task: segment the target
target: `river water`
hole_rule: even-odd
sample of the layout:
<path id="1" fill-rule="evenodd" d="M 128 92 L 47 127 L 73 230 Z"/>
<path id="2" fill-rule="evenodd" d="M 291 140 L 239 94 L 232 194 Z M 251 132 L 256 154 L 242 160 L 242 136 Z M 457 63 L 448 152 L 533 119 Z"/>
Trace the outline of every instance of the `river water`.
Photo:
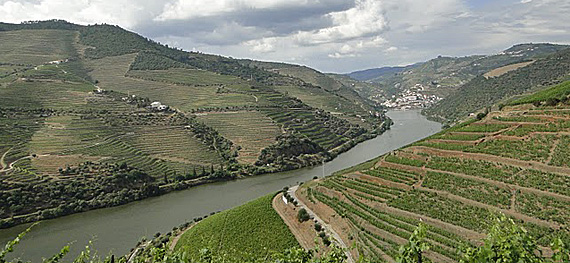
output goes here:
<path id="1" fill-rule="evenodd" d="M 99 255 L 115 254 L 124 255 L 143 237 L 151 237 L 158 232 L 164 233 L 185 222 L 212 212 L 228 209 L 269 193 L 277 191 L 286 186 L 309 180 L 316 176 L 328 175 L 336 171 L 355 165 L 406 145 L 440 131 L 441 127 L 439 123 L 427 120 L 417 109 L 408 111 L 389 111 L 388 115 L 395 123 L 391 129 L 376 138 L 359 144 L 323 166 L 319 166 L 274 174 L 262 175 L 239 180 L 204 185 L 116 207 L 95 210 L 45 221 L 34 227 L 16 248 L 9 258 L 15 257 L 39 263 L 43 257 L 48 257 L 58 252 L 64 245 L 72 244 L 68 260 L 81 251 L 89 241 L 93 241 L 92 248 L 98 251 Z M 5 244 L 30 225 L 22 225 L 0 231 L 0 245 Z"/>

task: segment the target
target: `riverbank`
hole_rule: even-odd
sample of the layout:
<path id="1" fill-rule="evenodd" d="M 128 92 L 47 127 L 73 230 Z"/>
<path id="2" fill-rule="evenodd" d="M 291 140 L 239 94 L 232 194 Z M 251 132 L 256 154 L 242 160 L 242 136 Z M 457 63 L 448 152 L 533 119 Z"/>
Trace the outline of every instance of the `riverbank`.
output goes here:
<path id="1" fill-rule="evenodd" d="M 74 240 L 75 242 L 71 249 L 70 256 L 78 252 L 90 240 L 94 241 L 92 248 L 103 254 L 111 252 L 117 255 L 124 255 L 143 237 L 151 237 L 158 232 L 165 233 L 171 231 L 172 227 L 213 212 L 229 209 L 266 194 L 280 190 L 285 186 L 294 184 L 350 167 L 428 136 L 439 131 L 441 124 L 429 121 L 417 111 L 399 111 L 387 113 L 396 123 L 389 130 L 375 138 L 359 144 L 326 164 L 286 172 L 249 177 L 244 179 L 200 185 L 183 191 L 175 191 L 158 197 L 154 197 L 116 207 L 100 209 L 44 221 L 38 226 L 18 245 L 26 249 L 24 254 L 19 248 L 13 256 L 20 257 L 24 260 L 41 261 L 42 256 L 57 253 L 62 246 Z M 21 225 L 8 229 L 0 230 L 0 243 L 5 243 L 28 226 Z"/>
<path id="2" fill-rule="evenodd" d="M 24 213 L 5 217 L 0 219 L 0 230 L 22 224 L 57 218 L 71 214 L 80 213 L 97 209 L 119 206 L 176 191 L 185 190 L 189 188 L 204 184 L 240 179 L 263 174 L 276 173 L 318 165 L 335 158 L 339 155 L 351 149 L 360 143 L 374 138 L 380 135 L 390 128 L 392 122 L 387 116 L 385 121 L 380 124 L 374 131 L 365 133 L 346 142 L 333 149 L 317 154 L 302 154 L 294 158 L 303 161 L 294 165 L 262 165 L 234 164 L 233 168 L 225 170 L 222 165 L 221 170 L 206 172 L 199 177 L 190 178 L 181 176 L 174 179 L 159 183 L 154 180 L 143 180 L 134 179 L 140 183 L 125 184 L 125 179 L 119 182 L 128 186 L 115 185 L 105 178 L 99 177 L 94 177 L 98 183 L 94 185 L 88 185 L 81 179 L 62 183 L 61 191 L 55 191 L 63 196 L 71 196 L 65 200 L 61 200 L 54 205 L 54 201 L 48 206 L 41 202 L 30 202 L 25 205 L 30 208 Z M 131 168 L 124 170 L 117 170 L 118 164 L 106 177 L 124 177 L 123 174 L 132 172 Z M 89 189 L 96 194 L 79 196 L 72 193 L 79 188 Z M 36 195 L 43 189 L 48 187 L 40 187 L 33 185 Z M 62 199 L 56 194 L 49 196 L 50 200 Z M 77 167 L 81 170 L 94 169 L 91 167 Z M 70 194 L 63 191 L 71 188 L 75 189 Z M 31 159 L 36 157 L 31 155 L 24 157 Z M 146 171 L 138 171 L 140 175 Z"/>

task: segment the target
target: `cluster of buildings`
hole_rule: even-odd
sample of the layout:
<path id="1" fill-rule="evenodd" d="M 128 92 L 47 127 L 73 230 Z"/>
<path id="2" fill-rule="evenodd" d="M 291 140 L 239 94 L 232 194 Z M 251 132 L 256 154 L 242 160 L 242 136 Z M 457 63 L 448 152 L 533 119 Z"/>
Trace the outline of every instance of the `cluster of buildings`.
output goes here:
<path id="1" fill-rule="evenodd" d="M 389 99 L 380 104 L 388 108 L 399 109 L 403 110 L 408 109 L 426 108 L 441 100 L 442 98 L 435 95 L 428 95 L 420 93 L 426 89 L 422 84 L 416 84 L 415 86 L 409 89 L 403 90 L 400 94 L 392 96 L 392 99 Z"/>

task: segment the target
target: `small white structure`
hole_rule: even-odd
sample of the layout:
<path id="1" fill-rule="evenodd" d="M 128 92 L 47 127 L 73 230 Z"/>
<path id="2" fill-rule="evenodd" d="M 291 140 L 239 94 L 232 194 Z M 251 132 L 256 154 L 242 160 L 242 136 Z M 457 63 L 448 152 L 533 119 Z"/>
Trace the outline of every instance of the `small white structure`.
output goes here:
<path id="1" fill-rule="evenodd" d="M 157 108 L 162 105 L 160 102 L 156 101 L 154 102 L 152 102 L 151 105 L 152 108 Z"/>
<path id="2" fill-rule="evenodd" d="M 99 86 L 95 86 L 96 88 L 96 93 L 98 94 L 102 94 L 105 90 L 100 88 Z"/>

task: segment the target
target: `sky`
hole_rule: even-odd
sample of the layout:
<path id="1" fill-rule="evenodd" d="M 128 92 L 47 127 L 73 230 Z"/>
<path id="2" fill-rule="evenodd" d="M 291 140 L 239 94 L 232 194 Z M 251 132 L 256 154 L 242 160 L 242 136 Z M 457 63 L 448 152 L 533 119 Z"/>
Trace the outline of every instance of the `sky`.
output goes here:
<path id="1" fill-rule="evenodd" d="M 104 23 L 117 25 L 168 45 L 191 51 L 219 54 L 236 58 L 248 58 L 267 61 L 277 61 L 305 65 L 326 72 L 344 73 L 374 67 L 405 65 L 427 60 L 439 56 L 459 56 L 497 53 L 517 43 L 542 42 L 570 44 L 570 1 L 564 0 L 213 0 L 0 0 L 0 21 L 14 23 L 32 20 L 61 19 L 80 24 Z"/>

